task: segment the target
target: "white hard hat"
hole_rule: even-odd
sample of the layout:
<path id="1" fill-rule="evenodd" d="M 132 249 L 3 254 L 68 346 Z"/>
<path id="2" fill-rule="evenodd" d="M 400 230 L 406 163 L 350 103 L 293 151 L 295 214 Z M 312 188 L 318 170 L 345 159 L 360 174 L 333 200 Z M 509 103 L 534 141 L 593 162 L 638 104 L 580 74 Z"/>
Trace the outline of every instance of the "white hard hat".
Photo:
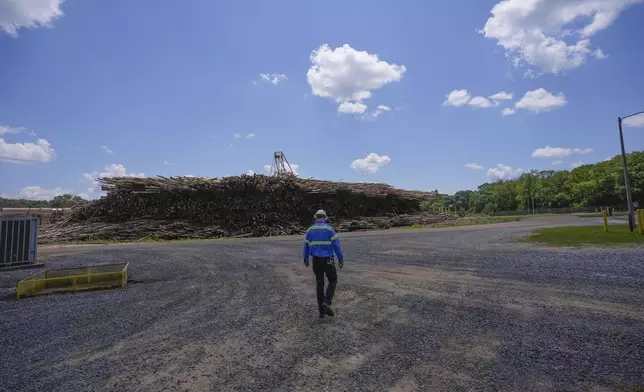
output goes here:
<path id="1" fill-rule="evenodd" d="M 325 211 L 321 209 L 319 210 L 315 213 L 314 217 L 327 217 L 327 215 Z"/>

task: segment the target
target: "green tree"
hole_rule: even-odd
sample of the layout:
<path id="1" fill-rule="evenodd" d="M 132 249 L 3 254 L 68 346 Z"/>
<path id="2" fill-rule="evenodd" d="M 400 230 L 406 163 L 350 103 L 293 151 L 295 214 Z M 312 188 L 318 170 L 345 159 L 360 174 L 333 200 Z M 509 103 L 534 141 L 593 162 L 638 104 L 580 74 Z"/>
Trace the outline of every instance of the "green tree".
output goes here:
<path id="1" fill-rule="evenodd" d="M 618 156 L 607 161 L 581 166 L 571 171 L 561 170 L 533 171 L 524 174 L 517 179 L 481 184 L 476 191 L 459 191 L 454 194 L 453 203 L 460 208 L 466 206 L 471 212 L 484 213 L 530 209 L 533 201 L 536 208 L 554 208 L 600 206 L 619 206 L 626 207 L 626 196 L 621 157 Z M 644 206 L 644 152 L 634 152 L 627 155 L 633 200 Z M 444 205 L 449 198 L 442 194 L 438 205 Z"/>
<path id="2" fill-rule="evenodd" d="M 51 208 L 67 208 L 72 207 L 76 205 L 82 204 L 87 201 L 79 196 L 69 194 L 65 194 L 60 196 L 56 196 L 50 203 Z"/>
<path id="3" fill-rule="evenodd" d="M 67 194 L 56 197 L 50 201 L 42 200 L 12 199 L 4 198 L 0 198 L 0 208 L 67 208 L 82 204 L 88 201 L 76 195 Z"/>

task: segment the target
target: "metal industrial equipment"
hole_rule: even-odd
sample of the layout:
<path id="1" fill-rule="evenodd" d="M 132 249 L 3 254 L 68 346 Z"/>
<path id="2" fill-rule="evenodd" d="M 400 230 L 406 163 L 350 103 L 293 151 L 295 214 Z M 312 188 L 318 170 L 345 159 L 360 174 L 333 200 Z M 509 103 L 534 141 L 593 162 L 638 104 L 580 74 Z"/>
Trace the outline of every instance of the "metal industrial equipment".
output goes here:
<path id="1" fill-rule="evenodd" d="M 280 176 L 288 174 L 294 174 L 294 171 L 290 165 L 284 153 L 280 151 L 274 153 L 273 161 L 271 167 L 270 176 Z"/>
<path id="2" fill-rule="evenodd" d="M 28 216 L 11 216 L 9 217 L 0 217 L 0 268 L 20 264 L 32 264 L 36 263 L 37 251 L 39 218 Z"/>

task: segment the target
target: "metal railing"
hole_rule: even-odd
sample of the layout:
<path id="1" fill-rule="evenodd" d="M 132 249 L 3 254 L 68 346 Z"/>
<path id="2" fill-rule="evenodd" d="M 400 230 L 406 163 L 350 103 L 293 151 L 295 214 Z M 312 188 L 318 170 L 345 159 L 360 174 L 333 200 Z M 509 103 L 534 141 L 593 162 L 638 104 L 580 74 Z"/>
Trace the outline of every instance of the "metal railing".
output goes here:
<path id="1" fill-rule="evenodd" d="M 39 218 L 41 224 L 54 223 L 63 219 L 72 212 L 72 208 L 58 208 L 36 207 L 31 208 L 25 207 L 26 208 L 2 207 L 0 210 L 0 220 L 4 217 L 26 216 L 26 215 Z"/>
<path id="2" fill-rule="evenodd" d="M 540 208 L 520 210 L 500 211 L 493 211 L 493 215 L 498 216 L 521 215 L 528 215 L 551 214 L 565 214 L 588 213 L 601 213 L 605 207 L 599 206 L 588 206 L 586 207 L 572 207 L 550 208 Z M 618 208 L 610 207 L 613 212 L 618 212 L 622 210 Z"/>
<path id="3" fill-rule="evenodd" d="M 75 268 L 59 269 L 49 270 L 35 274 L 18 282 L 16 293 L 16 299 L 41 294 L 45 294 L 57 292 L 71 292 L 83 290 L 100 289 L 105 289 L 115 287 L 125 287 L 128 279 L 128 272 L 129 262 L 115 264 L 99 265 Z"/>
<path id="4" fill-rule="evenodd" d="M 37 207 L 0 207 L 0 217 L 8 216 L 23 215 L 43 216 L 54 215 L 64 215 L 72 211 L 72 208 L 59 208 Z"/>

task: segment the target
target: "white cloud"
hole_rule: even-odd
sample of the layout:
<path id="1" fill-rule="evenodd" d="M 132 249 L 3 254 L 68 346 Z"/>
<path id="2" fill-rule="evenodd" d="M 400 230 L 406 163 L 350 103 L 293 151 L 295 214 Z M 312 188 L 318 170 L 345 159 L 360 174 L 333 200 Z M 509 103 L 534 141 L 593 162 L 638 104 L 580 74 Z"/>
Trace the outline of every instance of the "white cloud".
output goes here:
<path id="1" fill-rule="evenodd" d="M 370 114 L 374 117 L 377 117 L 381 115 L 382 113 L 391 111 L 393 109 L 389 106 L 385 105 L 378 105 L 376 110 L 372 113 Z"/>
<path id="2" fill-rule="evenodd" d="M 483 166 L 479 165 L 475 163 L 467 163 L 469 164 L 465 164 L 464 167 L 469 168 L 475 170 L 479 170 L 483 169 Z"/>
<path id="3" fill-rule="evenodd" d="M 164 160 L 164 164 L 167 165 L 173 165 L 176 163 L 166 160 Z"/>
<path id="4" fill-rule="evenodd" d="M 567 148 L 555 147 L 545 146 L 547 147 L 535 149 L 533 153 L 532 152 L 532 157 L 537 158 L 561 158 L 574 155 L 584 155 L 592 152 L 595 150 L 588 148 Z"/>
<path id="5" fill-rule="evenodd" d="M 92 182 L 92 185 L 98 185 L 97 179 L 100 178 L 123 177 L 145 177 L 145 173 L 128 173 L 124 165 L 122 164 L 109 164 L 104 167 L 103 172 L 94 171 L 90 173 L 84 173 L 83 177 Z"/>
<path id="6" fill-rule="evenodd" d="M 491 101 L 484 97 L 478 96 L 477 96 L 473 98 L 468 102 L 469 107 L 470 106 L 471 106 L 479 108 L 491 108 L 495 106 Z"/>
<path id="7" fill-rule="evenodd" d="M 564 162 L 561 160 L 556 160 L 552 162 L 552 165 L 555 166 L 562 164 Z"/>
<path id="8" fill-rule="evenodd" d="M 502 91 L 488 97 L 478 96 L 473 97 L 468 90 L 463 89 L 461 90 L 454 90 L 446 95 L 446 99 L 443 103 L 443 105 L 448 106 L 460 107 L 461 106 L 468 105 L 477 108 L 481 108 L 485 109 L 499 107 L 503 101 L 513 100 L 513 94 Z"/>
<path id="9" fill-rule="evenodd" d="M 550 111 L 564 106 L 567 102 L 563 93 L 556 94 L 556 96 L 544 89 L 542 88 L 536 90 L 527 92 L 522 99 L 517 102 L 514 108 L 505 108 L 501 111 L 503 116 L 509 116 L 515 114 L 517 109 L 521 109 L 530 110 L 537 113 L 544 111 Z M 505 101 L 512 100 L 514 95 L 503 91 L 492 95 L 487 98 L 482 96 L 477 96 L 473 97 L 468 90 L 454 90 L 446 95 L 446 99 L 442 105 L 449 106 L 460 107 L 466 105 L 473 107 L 486 109 L 499 107 Z"/>
<path id="10" fill-rule="evenodd" d="M 234 133 L 233 136 L 234 139 L 242 139 L 240 138 L 248 139 L 252 139 L 256 137 L 257 136 L 253 133 L 249 133 L 245 136 L 244 136 L 240 133 Z M 232 147 L 232 143 L 231 145 L 228 147 Z"/>
<path id="11" fill-rule="evenodd" d="M 17 36 L 17 31 L 22 28 L 50 27 L 53 20 L 63 15 L 60 6 L 64 0 L 0 0 L 0 28 L 10 35 Z"/>
<path id="12" fill-rule="evenodd" d="M 339 104 L 338 108 L 338 112 L 343 113 L 364 113 L 366 110 L 367 108 L 368 107 L 360 102 L 352 102 L 346 101 Z"/>
<path id="13" fill-rule="evenodd" d="M 307 73 L 307 80 L 312 90 L 313 95 L 329 98 L 342 105 L 353 102 L 358 103 L 372 96 L 372 91 L 381 88 L 387 84 L 401 80 L 406 70 L 405 65 L 390 64 L 380 59 L 377 55 L 362 51 L 358 51 L 346 44 L 332 50 L 327 44 L 323 44 L 318 49 L 313 51 L 310 56 L 311 66 Z"/>
<path id="14" fill-rule="evenodd" d="M 520 168 L 518 169 L 513 169 L 512 167 L 501 164 L 499 164 L 494 168 L 489 168 L 487 172 L 488 177 L 493 180 L 505 180 L 513 178 L 521 174 L 524 170 Z"/>
<path id="15" fill-rule="evenodd" d="M 532 69 L 527 69 L 524 73 L 524 78 L 527 79 L 536 79 L 536 78 L 541 75 L 537 75 Z"/>
<path id="16" fill-rule="evenodd" d="M 471 97 L 470 93 L 466 90 L 454 90 L 447 95 L 446 94 L 446 99 L 443 104 L 444 105 L 458 107 L 462 106 L 466 104 L 470 101 Z"/>
<path id="17" fill-rule="evenodd" d="M 626 126 L 633 127 L 644 127 L 644 114 L 639 114 L 639 115 L 627 118 L 628 119 L 623 120 L 623 124 Z"/>
<path id="18" fill-rule="evenodd" d="M 255 174 L 256 173 L 252 170 L 248 170 L 246 174 L 251 176 Z"/>
<path id="19" fill-rule="evenodd" d="M 107 153 L 110 154 L 112 154 L 114 151 L 109 148 L 108 146 L 104 145 L 100 147 Z"/>
<path id="20" fill-rule="evenodd" d="M 55 152 L 48 141 L 44 139 L 37 139 L 37 143 L 7 143 L 4 139 L 0 138 L 0 161 L 5 161 L 15 163 L 31 163 L 36 162 L 43 163 L 51 161 L 55 157 Z"/>
<path id="21" fill-rule="evenodd" d="M 391 161 L 390 157 L 386 156 L 387 155 L 380 156 L 374 153 L 370 153 L 364 158 L 354 160 L 351 164 L 351 168 L 355 170 L 364 175 L 376 173 L 379 168 L 390 163 Z"/>
<path id="22" fill-rule="evenodd" d="M 184 177 L 194 178 L 195 176 L 191 174 L 188 174 L 184 175 Z"/>
<path id="23" fill-rule="evenodd" d="M 579 162 L 574 162 L 571 164 L 572 168 L 576 168 L 582 166 L 584 163 L 581 161 L 577 161 Z"/>
<path id="24" fill-rule="evenodd" d="M 279 83 L 288 79 L 286 75 L 282 74 L 272 73 L 271 74 L 267 73 L 260 73 L 260 76 L 263 81 L 275 85 L 273 86 L 277 86 Z"/>
<path id="25" fill-rule="evenodd" d="M 7 125 L 0 124 L 0 136 L 4 134 L 16 134 L 21 132 L 25 130 L 23 127 L 11 127 Z"/>
<path id="26" fill-rule="evenodd" d="M 554 110 L 565 106 L 567 102 L 563 93 L 560 93 L 555 96 L 543 88 L 541 88 L 536 90 L 527 92 L 522 99 L 517 102 L 515 106 L 518 109 L 523 109 L 532 111 L 536 113 Z"/>
<path id="27" fill-rule="evenodd" d="M 508 93 L 503 91 L 490 96 L 488 97 L 492 100 L 498 102 L 500 101 L 511 100 L 513 99 L 513 93 Z"/>
<path id="28" fill-rule="evenodd" d="M 627 6 L 643 1 L 641 0 L 504 0 L 497 3 L 491 11 L 492 15 L 480 32 L 487 38 L 496 40 L 498 45 L 506 49 L 506 55 L 517 67 L 525 64 L 529 67 L 534 67 L 545 73 L 558 73 L 581 66 L 590 55 L 599 59 L 607 57 L 602 50 L 593 48 L 590 37 L 598 32 L 607 28 Z"/>
<path id="29" fill-rule="evenodd" d="M 124 165 L 122 164 L 109 164 L 104 167 L 105 171 L 100 173 L 98 177 L 145 177 L 145 174 L 141 173 L 128 173 Z"/>
<path id="30" fill-rule="evenodd" d="M 22 198 L 32 200 L 50 200 L 57 196 L 65 194 L 73 194 L 73 191 L 67 189 L 63 189 L 59 187 L 52 189 L 46 189 L 39 186 L 28 186 L 20 189 L 19 197 Z"/>

